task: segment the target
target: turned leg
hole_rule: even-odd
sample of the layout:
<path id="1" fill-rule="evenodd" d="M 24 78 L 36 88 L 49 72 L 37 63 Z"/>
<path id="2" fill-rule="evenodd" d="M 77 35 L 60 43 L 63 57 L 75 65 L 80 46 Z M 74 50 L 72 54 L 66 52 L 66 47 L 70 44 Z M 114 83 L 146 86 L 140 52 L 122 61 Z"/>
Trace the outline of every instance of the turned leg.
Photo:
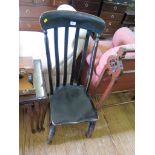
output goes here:
<path id="1" fill-rule="evenodd" d="M 50 104 L 46 101 L 44 101 L 41 105 L 42 112 L 41 113 L 41 121 L 40 122 L 41 130 L 44 131 L 45 129 L 43 126 L 45 118 L 46 113 L 48 108 L 48 104 Z"/>
<path id="2" fill-rule="evenodd" d="M 36 125 L 36 129 L 39 133 L 41 131 L 39 126 L 40 114 L 40 105 L 39 101 L 35 102 L 34 103 L 34 107 L 35 117 Z"/>
<path id="3" fill-rule="evenodd" d="M 88 138 L 91 137 L 95 127 L 96 123 L 95 121 L 92 121 L 88 122 L 88 128 L 86 134 L 87 139 Z"/>
<path id="4" fill-rule="evenodd" d="M 135 100 L 135 95 L 130 99 L 133 101 Z"/>
<path id="5" fill-rule="evenodd" d="M 56 127 L 51 123 L 50 127 L 49 136 L 48 134 L 48 139 L 47 143 L 50 144 L 52 143 L 52 140 L 55 134 Z"/>
<path id="6" fill-rule="evenodd" d="M 31 129 L 32 133 L 35 133 L 36 132 L 34 128 L 34 117 L 33 112 L 34 108 L 33 110 L 33 105 L 27 105 L 27 111 L 29 116 Z"/>

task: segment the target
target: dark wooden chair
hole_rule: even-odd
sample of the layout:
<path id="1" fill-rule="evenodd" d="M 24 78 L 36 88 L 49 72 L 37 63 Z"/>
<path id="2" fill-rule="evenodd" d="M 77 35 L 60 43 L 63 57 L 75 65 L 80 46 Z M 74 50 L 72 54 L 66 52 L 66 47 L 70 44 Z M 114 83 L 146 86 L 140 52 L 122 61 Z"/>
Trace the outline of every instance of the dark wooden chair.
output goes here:
<path id="1" fill-rule="evenodd" d="M 98 118 L 97 112 L 93 104 L 92 100 L 88 94 L 88 91 L 93 69 L 96 52 L 100 34 L 103 32 L 105 25 L 104 21 L 100 18 L 89 14 L 80 12 L 64 11 L 51 11 L 43 13 L 40 18 L 40 22 L 44 33 L 45 39 L 45 44 L 47 60 L 48 68 L 49 79 L 50 89 L 50 102 L 51 112 L 50 114 L 51 118 L 49 135 L 48 139 L 48 143 L 51 143 L 53 137 L 55 133 L 55 129 L 57 125 L 70 124 L 74 124 L 84 122 L 88 122 L 88 129 L 86 133 L 86 137 L 90 137 L 95 127 L 95 123 Z M 75 33 L 73 55 L 73 59 L 71 75 L 70 82 L 67 82 L 67 60 L 68 42 L 69 28 L 71 27 L 75 27 L 76 31 Z M 87 78 L 85 84 L 81 86 L 81 77 L 84 67 L 86 57 L 87 45 L 88 47 L 89 38 L 92 33 L 95 37 L 94 45 L 92 49 L 91 65 L 88 71 Z M 64 48 L 64 72 L 63 81 L 61 85 L 60 78 L 60 74 L 59 51 L 58 44 L 59 40 L 58 35 L 58 27 L 65 27 Z M 56 87 L 54 88 L 53 86 L 51 73 L 52 69 L 52 64 L 50 56 L 50 52 L 49 43 L 48 29 L 54 29 L 54 39 L 55 51 L 56 73 Z M 82 58 L 78 74 L 77 75 L 76 68 L 76 55 L 78 42 L 79 32 L 81 28 L 87 30 L 85 39 L 84 46 L 82 53 Z"/>

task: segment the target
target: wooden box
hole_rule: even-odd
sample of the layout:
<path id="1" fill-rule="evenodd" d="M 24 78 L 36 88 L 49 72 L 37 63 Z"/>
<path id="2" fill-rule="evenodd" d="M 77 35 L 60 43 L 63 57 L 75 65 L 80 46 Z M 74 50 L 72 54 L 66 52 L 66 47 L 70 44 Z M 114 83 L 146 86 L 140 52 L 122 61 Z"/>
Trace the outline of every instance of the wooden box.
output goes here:
<path id="1" fill-rule="evenodd" d="M 34 70 L 33 61 L 32 57 L 20 57 L 19 60 L 19 95 L 26 95 L 33 94 L 37 93 L 35 91 L 35 89 L 33 85 L 33 74 Z"/>
<path id="2" fill-rule="evenodd" d="M 33 61 L 32 57 L 19 57 L 19 71 L 21 75 L 23 71 L 23 75 L 24 73 L 25 71 L 25 74 L 32 73 L 33 73 L 34 70 Z"/>
<path id="3" fill-rule="evenodd" d="M 33 83 L 29 82 L 28 78 L 29 80 L 28 76 L 30 75 L 26 74 L 21 78 L 19 80 L 19 95 L 25 95 L 36 94 L 35 87 L 34 89 Z"/>

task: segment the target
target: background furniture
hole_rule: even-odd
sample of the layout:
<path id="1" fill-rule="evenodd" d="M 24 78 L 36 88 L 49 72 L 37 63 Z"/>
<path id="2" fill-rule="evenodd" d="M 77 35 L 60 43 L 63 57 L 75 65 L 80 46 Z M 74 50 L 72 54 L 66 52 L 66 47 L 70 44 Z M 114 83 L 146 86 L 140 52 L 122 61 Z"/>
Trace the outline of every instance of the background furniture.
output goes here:
<path id="1" fill-rule="evenodd" d="M 105 29 L 105 30 L 102 35 L 102 39 L 108 39 L 112 37 L 117 28 L 122 27 L 128 27 L 132 30 L 134 31 L 135 21 L 135 1 L 133 0 L 105 0 L 103 4 L 106 7 L 102 7 L 102 10 L 100 16 L 102 16 L 104 20 L 104 17 L 107 24 L 106 25 L 108 30 Z M 120 76 L 115 84 L 112 89 L 112 92 L 122 92 L 131 91 L 135 90 L 135 58 L 128 59 L 124 58 L 122 60 L 124 70 L 122 75 Z M 102 95 L 110 80 L 110 76 L 106 78 L 101 80 L 101 84 L 99 86 L 96 90 L 96 94 L 98 95 Z M 111 17 L 117 17 L 115 18 L 111 19 L 113 18 Z M 109 14 L 109 18 L 108 16 Z"/>
<path id="2" fill-rule="evenodd" d="M 114 50 L 112 55 L 111 51 L 106 51 L 110 54 L 106 54 L 108 53 L 104 52 L 99 61 L 99 63 L 101 62 L 105 62 L 104 64 L 106 65 L 102 66 L 96 66 L 96 68 L 94 67 L 92 78 L 91 80 L 89 93 L 90 95 L 95 97 L 99 97 L 99 100 L 97 105 L 96 106 L 99 111 L 103 106 L 107 97 L 108 97 L 111 92 L 130 91 L 134 89 L 135 84 L 134 65 L 132 65 L 132 69 L 134 70 L 129 70 L 128 62 L 133 59 L 135 50 L 134 51 L 133 47 L 129 47 L 131 48 L 120 48 L 116 51 L 115 52 Z M 89 67 L 89 62 L 86 62 L 85 71 L 83 74 L 82 78 L 83 82 L 85 81 L 87 73 L 86 73 Z M 125 60 L 125 67 L 123 63 L 121 62 Z M 98 67 L 100 69 L 95 69 Z"/>
<path id="3" fill-rule="evenodd" d="M 59 5 L 63 4 L 67 4 L 71 5 L 78 11 L 86 12 L 95 15 L 99 16 L 105 20 L 106 22 L 106 28 L 102 34 L 102 38 L 107 37 L 108 37 L 113 34 L 115 30 L 122 26 L 123 20 L 128 7 L 130 6 L 129 10 L 133 10 L 134 9 L 134 5 L 130 5 L 134 3 L 134 1 L 128 0 L 109 0 L 111 1 L 105 0 L 19 0 L 19 12 L 20 17 L 19 22 L 19 29 L 22 31 L 41 31 L 41 28 L 39 22 L 39 18 L 41 14 L 42 13 L 46 11 L 52 10 L 56 10 Z"/>
<path id="4" fill-rule="evenodd" d="M 104 19 L 106 23 L 106 27 L 103 33 L 102 34 L 101 38 L 105 38 L 113 35 L 116 30 L 121 27 L 122 21 L 124 17 L 126 9 L 127 9 L 127 4 L 121 3 L 105 2 L 103 2 L 102 7 L 101 14 L 100 12 L 100 17 Z"/>
<path id="5" fill-rule="evenodd" d="M 46 11 L 52 10 L 56 10 L 56 8 L 60 5 L 65 3 L 66 4 L 70 4 L 71 2 L 71 0 L 19 0 L 19 4 L 20 20 L 19 20 L 20 22 L 19 29 L 23 31 L 41 31 L 41 27 L 39 23 L 39 18 L 41 14 L 42 13 Z"/>
<path id="6" fill-rule="evenodd" d="M 102 74 L 99 76 L 99 80 L 98 80 L 94 89 L 94 95 L 100 96 L 99 97 L 98 106 L 97 104 L 98 109 L 101 109 L 105 103 L 105 102 L 107 98 L 111 92 L 120 92 L 133 91 L 135 88 L 135 70 L 134 58 L 132 58 L 135 52 L 135 50 L 133 49 L 119 49 L 118 53 L 117 51 L 117 56 L 115 56 L 109 57 L 107 62 L 106 69 L 107 67 L 106 73 L 108 74 Z M 133 100 L 134 96 L 130 99 Z M 129 53 L 130 53 L 128 56 L 126 55 Z M 130 63 L 130 68 L 129 66 Z"/>
<path id="7" fill-rule="evenodd" d="M 124 58 L 122 59 L 123 67 L 123 74 L 120 75 L 122 76 L 120 76 L 115 84 L 112 89 L 112 92 L 119 92 L 134 91 L 135 89 L 135 59 L 131 58 L 131 59 Z M 107 86 L 110 81 L 110 77 L 106 77 L 105 79 L 102 79 L 100 84 L 96 90 L 96 94 L 98 95 L 102 95 L 105 90 Z"/>
<path id="8" fill-rule="evenodd" d="M 71 5 L 78 11 L 84 12 L 98 16 L 100 15 L 100 11 L 102 6 L 102 0 L 72 0 L 72 1 Z"/>
<path id="9" fill-rule="evenodd" d="M 135 25 L 135 12 L 133 11 L 128 11 L 128 9 L 125 13 L 124 19 L 122 24 L 124 25 L 122 26 L 130 27 L 134 27 Z"/>
<path id="10" fill-rule="evenodd" d="M 114 88 L 114 85 L 115 87 L 119 78 L 124 76 L 124 69 L 122 61 L 123 58 L 127 57 L 129 59 L 135 54 L 133 54 L 135 51 L 136 50 L 128 48 L 130 49 L 119 48 L 118 52 L 117 50 L 117 55 L 113 55 L 108 57 L 107 62 L 107 63 L 103 69 L 102 73 L 99 75 L 99 79 L 96 84 L 94 89 L 94 93 L 97 94 L 97 89 L 98 91 L 100 86 L 102 93 L 101 97 L 100 97 L 97 105 L 97 109 L 100 110 L 104 105 L 107 98 Z M 127 81 L 123 81 L 123 79 L 121 79 L 121 83 Z M 102 57 L 101 60 L 99 61 L 102 61 Z M 105 74 L 106 73 L 108 74 Z"/>
<path id="11" fill-rule="evenodd" d="M 20 109 L 24 111 L 24 112 L 27 111 L 30 119 L 31 130 L 33 134 L 34 133 L 37 131 L 39 131 L 44 130 L 43 126 L 46 112 L 49 104 L 48 105 L 49 101 L 46 92 L 46 90 L 44 78 L 42 72 L 41 61 L 39 60 L 35 60 L 33 61 L 34 65 L 33 82 L 35 88 L 36 94 L 27 95 L 23 95 L 19 96 L 19 101 Z M 34 127 L 35 123 L 37 125 Z"/>

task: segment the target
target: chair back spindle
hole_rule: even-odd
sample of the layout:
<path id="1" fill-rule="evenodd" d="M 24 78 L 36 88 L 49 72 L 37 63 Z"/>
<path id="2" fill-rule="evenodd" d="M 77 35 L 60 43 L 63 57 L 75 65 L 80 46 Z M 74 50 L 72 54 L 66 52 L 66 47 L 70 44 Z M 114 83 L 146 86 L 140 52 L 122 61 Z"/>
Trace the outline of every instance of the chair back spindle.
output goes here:
<path id="1" fill-rule="evenodd" d="M 60 81 L 60 71 L 59 58 L 58 42 L 58 28 L 54 28 L 54 39 L 55 51 L 55 55 L 56 69 L 56 87 L 59 87 Z"/>
<path id="2" fill-rule="evenodd" d="M 67 60 L 68 46 L 68 39 L 69 27 L 67 27 L 65 28 L 65 32 L 64 43 L 65 41 L 64 48 L 64 74 L 63 81 L 63 85 L 66 85 L 67 79 Z"/>
<path id="3" fill-rule="evenodd" d="M 100 35 L 98 34 L 96 34 L 96 39 L 95 39 L 93 48 L 91 54 L 90 63 L 89 68 L 87 73 L 86 84 L 85 89 L 86 87 L 86 92 L 88 92 L 90 83 L 92 76 L 94 64 L 95 59 L 98 45 L 98 43 Z"/>
<path id="4" fill-rule="evenodd" d="M 83 72 L 85 62 L 86 58 L 87 51 L 89 39 L 91 32 L 89 31 L 87 31 L 86 37 L 84 45 L 84 49 L 83 49 L 81 61 L 80 66 L 78 77 L 77 81 L 77 85 L 80 85 L 81 83 L 82 72 Z"/>
<path id="5" fill-rule="evenodd" d="M 75 76 L 76 64 L 76 57 L 78 42 L 79 34 L 79 30 L 81 29 L 77 28 L 76 27 L 75 39 L 74 44 L 73 57 L 72 69 L 71 74 L 70 84 L 73 85 L 73 81 L 75 80 Z"/>
<path id="6" fill-rule="evenodd" d="M 53 85 L 52 78 L 51 74 L 52 70 L 51 58 L 50 54 L 49 43 L 47 32 L 47 30 L 45 30 L 44 33 L 44 39 L 46 51 L 47 64 L 48 68 L 49 83 L 50 90 L 50 94 L 53 94 Z"/>

